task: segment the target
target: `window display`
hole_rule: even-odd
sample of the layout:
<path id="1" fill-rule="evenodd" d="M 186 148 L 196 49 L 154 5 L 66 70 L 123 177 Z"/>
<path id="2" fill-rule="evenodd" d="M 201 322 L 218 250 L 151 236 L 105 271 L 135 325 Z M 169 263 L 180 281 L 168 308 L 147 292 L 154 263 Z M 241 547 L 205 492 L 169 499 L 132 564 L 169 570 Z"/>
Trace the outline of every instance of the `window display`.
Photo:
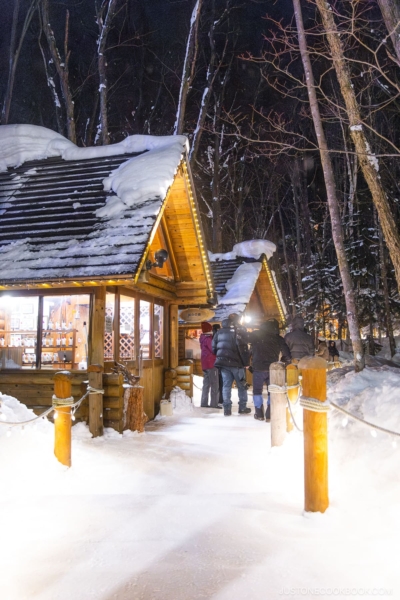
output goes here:
<path id="1" fill-rule="evenodd" d="M 90 297 L 87 293 L 83 295 L 66 295 L 44 296 L 39 302 L 39 297 L 0 296 L 0 369 L 32 368 L 65 369 L 87 369 L 89 307 Z M 42 316 L 41 331 L 41 338 L 38 340 L 39 312 Z"/>
<path id="2" fill-rule="evenodd" d="M 25 366 L 36 367 L 37 338 L 39 299 L 38 297 L 21 297 L 4 295 L 0 297 L 0 369 L 19 369 Z"/>
<path id="3" fill-rule="evenodd" d="M 90 295 L 69 295 L 67 296 L 47 296 L 43 298 L 43 324 L 41 344 L 42 348 L 41 361 L 42 368 L 87 369 L 89 308 Z"/>

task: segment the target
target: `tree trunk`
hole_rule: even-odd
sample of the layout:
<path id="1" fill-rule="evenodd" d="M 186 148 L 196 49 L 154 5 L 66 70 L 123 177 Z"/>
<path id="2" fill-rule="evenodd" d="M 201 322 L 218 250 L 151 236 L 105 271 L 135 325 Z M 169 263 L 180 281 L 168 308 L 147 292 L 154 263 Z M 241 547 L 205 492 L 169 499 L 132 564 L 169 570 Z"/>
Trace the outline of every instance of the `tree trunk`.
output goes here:
<path id="1" fill-rule="evenodd" d="M 212 226 L 213 248 L 213 253 L 218 253 L 222 252 L 222 229 L 221 212 L 220 189 L 220 139 L 217 130 L 214 135 L 214 169 L 212 183 L 212 211 L 213 215 Z"/>
<path id="2" fill-rule="evenodd" d="M 116 9 L 118 0 L 108 0 L 108 3 L 103 4 L 97 15 L 97 20 L 99 28 L 98 51 L 99 94 L 100 98 L 100 113 L 99 117 L 100 135 L 102 145 L 109 144 L 108 116 L 107 109 L 108 90 L 106 73 L 107 69 L 107 64 L 105 56 L 107 38 Z M 107 8 L 106 16 L 103 19 L 106 6 Z"/>
<path id="3" fill-rule="evenodd" d="M 385 316 L 385 320 L 387 336 L 389 340 L 390 351 L 392 358 L 396 352 L 396 345 L 393 330 L 391 315 L 388 284 L 385 251 L 383 237 L 381 228 L 379 226 L 378 230 L 379 240 L 379 246 L 380 266 L 384 297 Z"/>
<path id="4" fill-rule="evenodd" d="M 393 44 L 399 64 L 400 66 L 400 7 L 399 0 L 377 0 L 380 7 L 385 23 Z"/>
<path id="5" fill-rule="evenodd" d="M 20 4 L 20 0 L 15 0 L 13 16 L 10 42 L 9 61 L 9 69 L 7 85 L 2 109 L 1 120 L 2 125 L 7 124 L 8 122 L 14 86 L 16 70 L 24 39 L 38 4 L 38 0 L 32 0 L 25 17 L 21 33 L 20 32 L 18 46 L 16 47 L 17 28 L 18 22 Z"/>
<path id="6" fill-rule="evenodd" d="M 59 78 L 61 90 L 65 106 L 67 125 L 67 135 L 69 140 L 76 144 L 76 131 L 74 115 L 74 103 L 72 99 L 72 95 L 69 83 L 69 71 L 68 66 L 70 53 L 68 49 L 69 21 L 69 11 L 66 12 L 66 19 L 64 43 L 64 58 L 62 59 L 58 50 L 54 34 L 50 24 L 49 9 L 49 0 L 42 0 L 42 24 L 48 44 L 51 56 L 53 61 Z"/>
<path id="7" fill-rule="evenodd" d="M 194 8 L 192 14 L 184 64 L 180 90 L 176 120 L 174 128 L 174 134 L 181 135 L 184 130 L 184 126 L 187 98 L 194 75 L 196 63 L 198 47 L 198 29 L 202 4 L 202 0 L 197 0 Z"/>
<path id="8" fill-rule="evenodd" d="M 332 235 L 335 248 L 345 296 L 347 319 L 353 346 L 355 365 L 355 371 L 363 370 L 364 364 L 363 351 L 356 308 L 355 294 L 351 278 L 350 271 L 345 251 L 340 212 L 337 197 L 333 169 L 320 113 L 314 81 L 314 77 L 308 51 L 301 10 L 300 0 L 293 0 L 294 9 L 299 39 L 300 50 L 305 73 L 311 111 L 320 153 L 326 187 L 329 210 L 331 219 Z"/>
<path id="9" fill-rule="evenodd" d="M 398 287 L 400 292 L 400 236 L 396 222 L 393 218 L 392 211 L 379 176 L 379 163 L 372 151 L 363 128 L 360 111 L 351 81 L 350 72 L 344 54 L 338 30 L 334 18 L 334 14 L 326 0 L 316 0 L 328 41 L 331 55 L 345 104 L 350 126 L 350 132 L 364 177 L 367 183 L 377 210 L 382 229 L 394 268 Z"/>

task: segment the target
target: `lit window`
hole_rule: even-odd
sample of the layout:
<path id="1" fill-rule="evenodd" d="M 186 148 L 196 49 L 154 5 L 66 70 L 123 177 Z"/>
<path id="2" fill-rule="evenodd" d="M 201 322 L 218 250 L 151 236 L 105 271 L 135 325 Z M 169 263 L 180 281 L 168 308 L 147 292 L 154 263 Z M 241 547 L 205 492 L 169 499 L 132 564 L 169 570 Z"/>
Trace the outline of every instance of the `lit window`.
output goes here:
<path id="1" fill-rule="evenodd" d="M 153 325 L 154 339 L 154 358 L 163 358 L 163 306 L 155 304 L 154 307 Z"/>

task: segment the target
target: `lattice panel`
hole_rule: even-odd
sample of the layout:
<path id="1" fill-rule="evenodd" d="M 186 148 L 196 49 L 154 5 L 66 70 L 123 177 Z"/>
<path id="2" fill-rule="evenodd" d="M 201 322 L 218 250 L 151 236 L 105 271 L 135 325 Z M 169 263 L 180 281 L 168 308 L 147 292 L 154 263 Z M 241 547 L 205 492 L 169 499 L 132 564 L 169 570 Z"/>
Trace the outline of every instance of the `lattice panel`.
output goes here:
<path id="1" fill-rule="evenodd" d="M 154 307 L 154 358 L 163 358 L 163 338 L 162 334 L 163 330 L 163 307 L 155 304 Z"/>
<path id="2" fill-rule="evenodd" d="M 105 332 L 104 343 L 104 361 L 114 361 L 114 333 Z M 105 313 L 106 317 L 113 319 L 114 313 L 113 307 L 106 307 Z"/>
<path id="3" fill-rule="evenodd" d="M 132 303 L 131 305 L 121 306 L 120 313 L 120 360 L 131 360 L 135 357 L 134 340 L 134 304 Z"/>
<path id="4" fill-rule="evenodd" d="M 143 358 L 149 358 L 149 347 L 150 337 L 149 339 L 150 331 L 150 319 L 149 321 L 150 313 L 150 303 L 141 300 L 140 305 L 140 340 L 141 348 L 143 352 Z"/>

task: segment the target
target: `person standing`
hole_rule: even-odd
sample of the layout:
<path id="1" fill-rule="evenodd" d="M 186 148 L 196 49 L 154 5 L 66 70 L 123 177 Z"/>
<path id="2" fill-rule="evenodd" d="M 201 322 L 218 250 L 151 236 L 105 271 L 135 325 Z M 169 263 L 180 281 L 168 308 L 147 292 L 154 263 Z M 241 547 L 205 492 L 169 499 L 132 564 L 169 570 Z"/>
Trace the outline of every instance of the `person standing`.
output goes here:
<path id="1" fill-rule="evenodd" d="M 327 362 L 329 359 L 329 352 L 328 347 L 325 340 L 320 338 L 318 348 L 316 355 L 326 360 Z"/>
<path id="2" fill-rule="evenodd" d="M 328 347 L 329 355 L 329 360 L 333 362 L 337 361 L 339 358 L 339 353 L 337 349 L 336 344 L 334 340 L 330 340 L 329 343 Z"/>
<path id="3" fill-rule="evenodd" d="M 222 371 L 218 368 L 217 367 L 219 382 L 219 407 L 223 408 L 223 398 L 222 394 L 223 384 L 221 372 Z M 217 323 L 212 325 L 213 337 L 214 337 L 217 332 L 221 329 L 221 325 Z"/>
<path id="4" fill-rule="evenodd" d="M 219 376 L 218 369 L 214 366 L 215 364 L 216 358 L 212 350 L 212 327 L 210 323 L 206 322 L 202 322 L 201 325 L 202 333 L 200 336 L 201 358 L 201 364 L 204 375 L 201 400 L 201 407 L 219 408 Z M 208 404 L 209 398 L 210 394 L 210 405 Z"/>
<path id="5" fill-rule="evenodd" d="M 247 414 L 251 413 L 251 409 L 247 407 L 247 386 L 245 378 L 245 360 L 243 356 L 247 347 L 245 340 L 246 332 L 245 328 L 239 328 L 238 315 L 231 315 L 229 318 L 222 321 L 222 328 L 215 333 L 212 344 L 213 352 L 216 356 L 215 366 L 221 370 L 223 385 L 223 401 L 224 415 L 229 417 L 232 413 L 232 403 L 231 399 L 232 387 L 234 380 L 237 386 L 239 399 L 239 414 Z"/>
<path id="6" fill-rule="evenodd" d="M 304 331 L 304 319 L 299 316 L 293 317 L 291 332 L 285 335 L 284 339 L 290 351 L 292 359 L 295 359 L 295 363 L 305 356 L 314 356 L 315 352 L 314 344 L 311 336 Z"/>
<path id="7" fill-rule="evenodd" d="M 284 340 L 279 334 L 279 323 L 275 318 L 262 323 L 259 329 L 248 334 L 249 343 L 251 344 L 252 358 L 253 382 L 253 398 L 255 409 L 254 418 L 258 420 L 264 420 L 264 410 L 262 393 L 264 384 L 268 386 L 270 381 L 269 377 L 270 375 L 269 370 L 272 363 L 279 361 L 280 354 L 282 357 L 282 361 L 289 364 L 291 360 L 290 350 Z M 270 421 L 270 399 L 268 393 L 267 408 L 265 418 L 266 422 Z"/>

